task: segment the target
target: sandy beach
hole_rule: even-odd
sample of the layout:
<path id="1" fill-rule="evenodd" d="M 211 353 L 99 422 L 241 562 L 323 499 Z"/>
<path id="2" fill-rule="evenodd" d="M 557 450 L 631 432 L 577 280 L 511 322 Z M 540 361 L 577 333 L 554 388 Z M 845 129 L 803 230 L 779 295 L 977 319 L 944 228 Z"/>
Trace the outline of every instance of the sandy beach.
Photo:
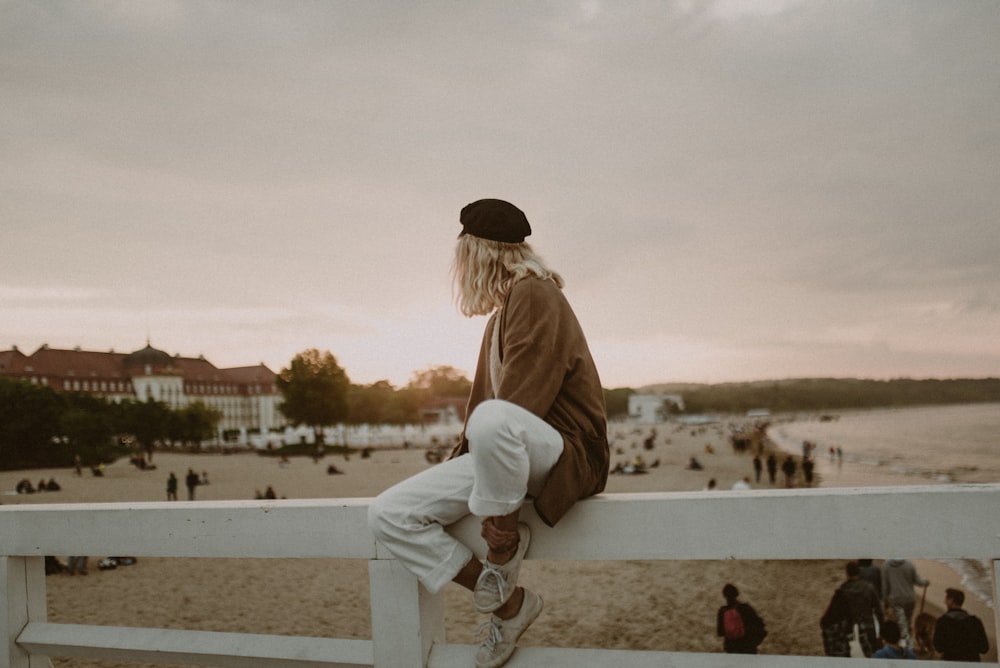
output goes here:
<path id="1" fill-rule="evenodd" d="M 715 635 L 715 612 L 721 602 L 722 585 L 732 581 L 766 620 L 769 634 L 760 651 L 773 654 L 822 655 L 818 620 L 834 589 L 844 578 L 842 561 L 836 561 L 569 562 L 526 561 L 521 581 L 532 584 L 545 598 L 546 610 L 522 639 L 521 644 L 708 652 L 721 651 L 721 642 Z M 134 565 L 101 572 L 96 565 L 104 555 L 91 555 L 88 576 L 53 575 L 47 578 L 50 621 L 361 638 L 370 638 L 367 562 L 338 560 L 141 559 Z M 428 466 L 422 450 L 375 450 L 370 458 L 329 456 L 318 463 L 299 457 L 286 464 L 252 453 L 229 455 L 156 452 L 153 471 L 140 471 L 123 459 L 108 466 L 103 477 L 76 476 L 71 469 L 0 472 L 2 504 L 165 500 L 166 478 L 172 470 L 181 480 L 179 498 L 186 499 L 183 478 L 189 468 L 208 475 L 209 484 L 196 488 L 198 500 L 251 499 L 270 484 L 281 498 L 368 497 Z M 651 428 L 612 424 L 612 466 L 631 463 L 637 455 L 656 467 L 641 475 L 611 475 L 606 492 L 690 491 L 703 489 L 713 477 L 721 490 L 749 475 L 752 487 L 770 487 L 765 474 L 760 484 L 754 481 L 751 455 L 733 453 L 724 424 L 695 427 L 667 424 L 658 426 L 651 451 L 643 447 Z M 446 590 L 448 639 L 471 644 L 482 617 L 474 612 L 467 592 L 453 585 Z M 962 585 L 960 577 L 944 564 L 920 561 L 917 570 L 930 581 L 926 610 L 939 615 L 946 587 Z M 57 479 L 63 490 L 29 495 L 11 494 L 20 479 Z M 879 484 L 877 475 L 856 481 L 846 470 L 825 470 L 821 460 L 818 470 L 826 485 Z M 992 610 L 978 602 L 968 600 L 966 607 L 983 619 L 992 642 L 989 660 L 997 660 Z M 55 666 L 116 668 L 141 664 L 54 659 Z M 696 472 L 685 468 L 693 455 L 705 466 Z M 327 475 L 330 463 L 344 473 Z"/>

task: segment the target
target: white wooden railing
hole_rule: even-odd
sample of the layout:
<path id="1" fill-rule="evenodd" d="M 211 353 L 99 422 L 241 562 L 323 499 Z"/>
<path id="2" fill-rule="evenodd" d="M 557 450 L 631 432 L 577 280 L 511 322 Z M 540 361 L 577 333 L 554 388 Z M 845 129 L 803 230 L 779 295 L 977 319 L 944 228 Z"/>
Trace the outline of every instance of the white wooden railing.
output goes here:
<path id="1" fill-rule="evenodd" d="M 49 656 L 244 668 L 471 667 L 475 647 L 445 642 L 443 596 L 431 596 L 372 537 L 366 525 L 367 499 L 334 500 L 76 504 L 0 506 L 0 581 L 5 605 L 0 605 L 0 627 L 6 634 L 6 648 L 0 655 L 0 668 L 40 668 L 50 666 Z M 552 530 L 527 509 L 521 515 L 534 529 L 529 558 L 551 560 L 849 559 L 874 554 L 902 554 L 914 559 L 984 559 L 993 562 L 995 602 L 1000 574 L 1000 484 L 911 487 L 601 495 L 580 503 Z M 358 640 L 48 623 L 43 556 L 69 553 L 212 558 L 340 558 L 369 560 L 372 640 Z M 652 668 L 661 667 L 839 668 L 871 665 L 870 660 L 788 656 L 731 656 L 720 654 L 562 648 L 522 647 L 508 666 Z M 467 544 L 480 545 L 478 524 L 471 518 L 452 529 Z M 923 662 L 927 666 L 949 666 L 945 662 Z"/>

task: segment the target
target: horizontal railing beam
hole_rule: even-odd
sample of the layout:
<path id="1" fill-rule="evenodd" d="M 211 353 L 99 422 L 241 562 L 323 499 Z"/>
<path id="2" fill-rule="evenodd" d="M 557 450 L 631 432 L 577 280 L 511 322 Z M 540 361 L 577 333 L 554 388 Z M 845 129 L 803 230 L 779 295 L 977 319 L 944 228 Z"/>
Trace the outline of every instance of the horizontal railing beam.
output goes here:
<path id="1" fill-rule="evenodd" d="M 367 526 L 367 507 L 370 499 L 348 499 L 312 500 L 62 504 L 0 506 L 0 553 L 5 556 L 35 556 L 72 554 L 185 557 L 325 558 L 370 559 L 376 557 L 376 543 Z"/>
<path id="2" fill-rule="evenodd" d="M 17 639 L 17 644 L 34 654 L 54 656 L 169 664 L 242 668 L 252 665 L 256 668 L 371 668 L 373 664 L 372 642 L 368 640 L 338 639 L 164 629 L 43 623 L 29 623 Z"/>
<path id="3" fill-rule="evenodd" d="M 601 495 L 575 505 L 554 530 L 547 529 L 527 504 L 521 517 L 534 527 L 528 558 L 547 560 L 673 560 L 854 559 L 876 554 L 901 554 L 918 559 L 988 559 L 1000 555 L 1000 484 L 983 485 L 940 485 L 885 488 L 835 488 L 829 489 L 732 491 Z M 448 530 L 483 555 L 480 522 L 474 517 L 468 517 Z"/>
<path id="4" fill-rule="evenodd" d="M 886 551 L 914 558 L 938 559 L 991 558 L 1000 553 L 1000 485 L 973 485 L 698 492 L 601 495 L 577 504 L 552 532 L 546 529 L 528 504 L 521 515 L 540 530 L 533 533 L 530 559 L 605 560 L 632 559 L 675 560 L 852 558 Z M 172 557 L 349 558 L 391 558 L 371 537 L 366 518 L 369 499 L 307 500 L 0 506 L 0 553 L 4 556 L 35 556 L 77 553 Z M 475 549 L 483 549 L 477 520 L 471 516 L 450 530 Z M 886 522 L 888 516 L 914 518 L 934 531 L 922 531 L 911 522 Z"/>
<path id="5" fill-rule="evenodd" d="M 909 666 L 909 661 L 883 660 L 875 664 L 869 658 L 763 655 L 733 655 L 713 653 L 702 653 L 595 649 L 583 648 L 519 647 L 504 668 L 578 668 L 582 666 L 612 666 L 616 668 L 718 668 L 739 666 L 737 668 L 871 668 L 875 665 L 888 668 Z M 426 668 L 467 668 L 474 665 L 476 646 L 453 645 L 435 645 Z M 921 661 L 918 665 L 922 668 L 954 668 L 954 662 L 934 661 Z"/>

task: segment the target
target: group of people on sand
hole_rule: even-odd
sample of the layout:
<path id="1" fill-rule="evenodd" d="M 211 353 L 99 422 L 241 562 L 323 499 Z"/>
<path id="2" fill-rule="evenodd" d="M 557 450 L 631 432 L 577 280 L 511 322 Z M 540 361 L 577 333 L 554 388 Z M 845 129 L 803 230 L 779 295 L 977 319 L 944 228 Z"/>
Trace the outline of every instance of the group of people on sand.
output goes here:
<path id="1" fill-rule="evenodd" d="M 191 501 L 195 500 L 195 496 L 197 487 L 209 484 L 208 474 L 206 470 L 200 475 L 190 467 L 184 479 L 188 494 L 187 499 Z M 178 495 L 179 480 L 174 472 L 170 472 L 167 479 L 166 487 L 167 501 L 177 501 Z"/>
<path id="2" fill-rule="evenodd" d="M 47 481 L 43 479 L 39 480 L 36 488 L 29 479 L 25 478 L 16 483 L 15 492 L 18 494 L 32 494 L 37 492 L 60 491 L 61 487 L 53 477 Z"/>
<path id="3" fill-rule="evenodd" d="M 944 660 L 979 662 L 981 655 L 990 650 L 982 620 L 963 609 L 965 594 L 959 589 L 947 588 L 945 598 L 946 612 L 936 619 L 923 611 L 923 599 L 917 616 L 915 587 L 924 587 L 924 597 L 929 581 L 919 576 L 914 563 L 905 559 L 887 559 L 879 566 L 867 559 L 846 562 L 845 569 L 847 579 L 835 590 L 827 607 L 819 620 L 826 656 L 849 657 L 851 641 L 856 639 L 863 655 L 871 658 L 916 659 L 940 658 Z"/>
<path id="4" fill-rule="evenodd" d="M 925 586 L 930 583 L 920 577 L 911 561 L 893 558 L 884 562 L 881 567 L 872 564 L 872 560 L 850 561 L 845 566 L 847 578 L 835 591 L 820 620 L 825 655 L 835 657 L 851 657 L 851 642 L 856 640 L 864 657 L 909 660 L 937 658 L 948 661 L 980 662 L 980 656 L 990 649 L 982 620 L 964 610 L 965 593 L 949 587 L 945 595 L 946 612 L 937 618 L 921 611 L 914 620 L 915 585 Z M 739 600 L 739 590 L 732 584 L 726 584 L 722 591 L 725 603 L 716 613 L 717 634 L 722 640 L 725 653 L 754 654 L 768 634 L 763 618 L 751 605 Z"/>

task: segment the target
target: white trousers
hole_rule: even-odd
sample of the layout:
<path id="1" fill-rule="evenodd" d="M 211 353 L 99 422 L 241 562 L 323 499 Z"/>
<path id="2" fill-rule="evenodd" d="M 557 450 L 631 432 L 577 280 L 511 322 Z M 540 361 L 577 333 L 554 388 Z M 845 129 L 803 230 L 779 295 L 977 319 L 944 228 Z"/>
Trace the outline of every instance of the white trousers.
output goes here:
<path id="1" fill-rule="evenodd" d="M 443 528 L 470 514 L 485 517 L 507 515 L 521 507 L 526 496 L 537 494 L 563 451 L 563 439 L 558 431 L 526 409 L 503 400 L 489 400 L 478 405 L 465 425 L 470 454 L 445 461 L 395 485 L 378 496 L 369 507 L 368 523 L 376 538 L 432 593 L 436 593 L 457 575 L 473 556 L 472 551 L 445 532 Z"/>

